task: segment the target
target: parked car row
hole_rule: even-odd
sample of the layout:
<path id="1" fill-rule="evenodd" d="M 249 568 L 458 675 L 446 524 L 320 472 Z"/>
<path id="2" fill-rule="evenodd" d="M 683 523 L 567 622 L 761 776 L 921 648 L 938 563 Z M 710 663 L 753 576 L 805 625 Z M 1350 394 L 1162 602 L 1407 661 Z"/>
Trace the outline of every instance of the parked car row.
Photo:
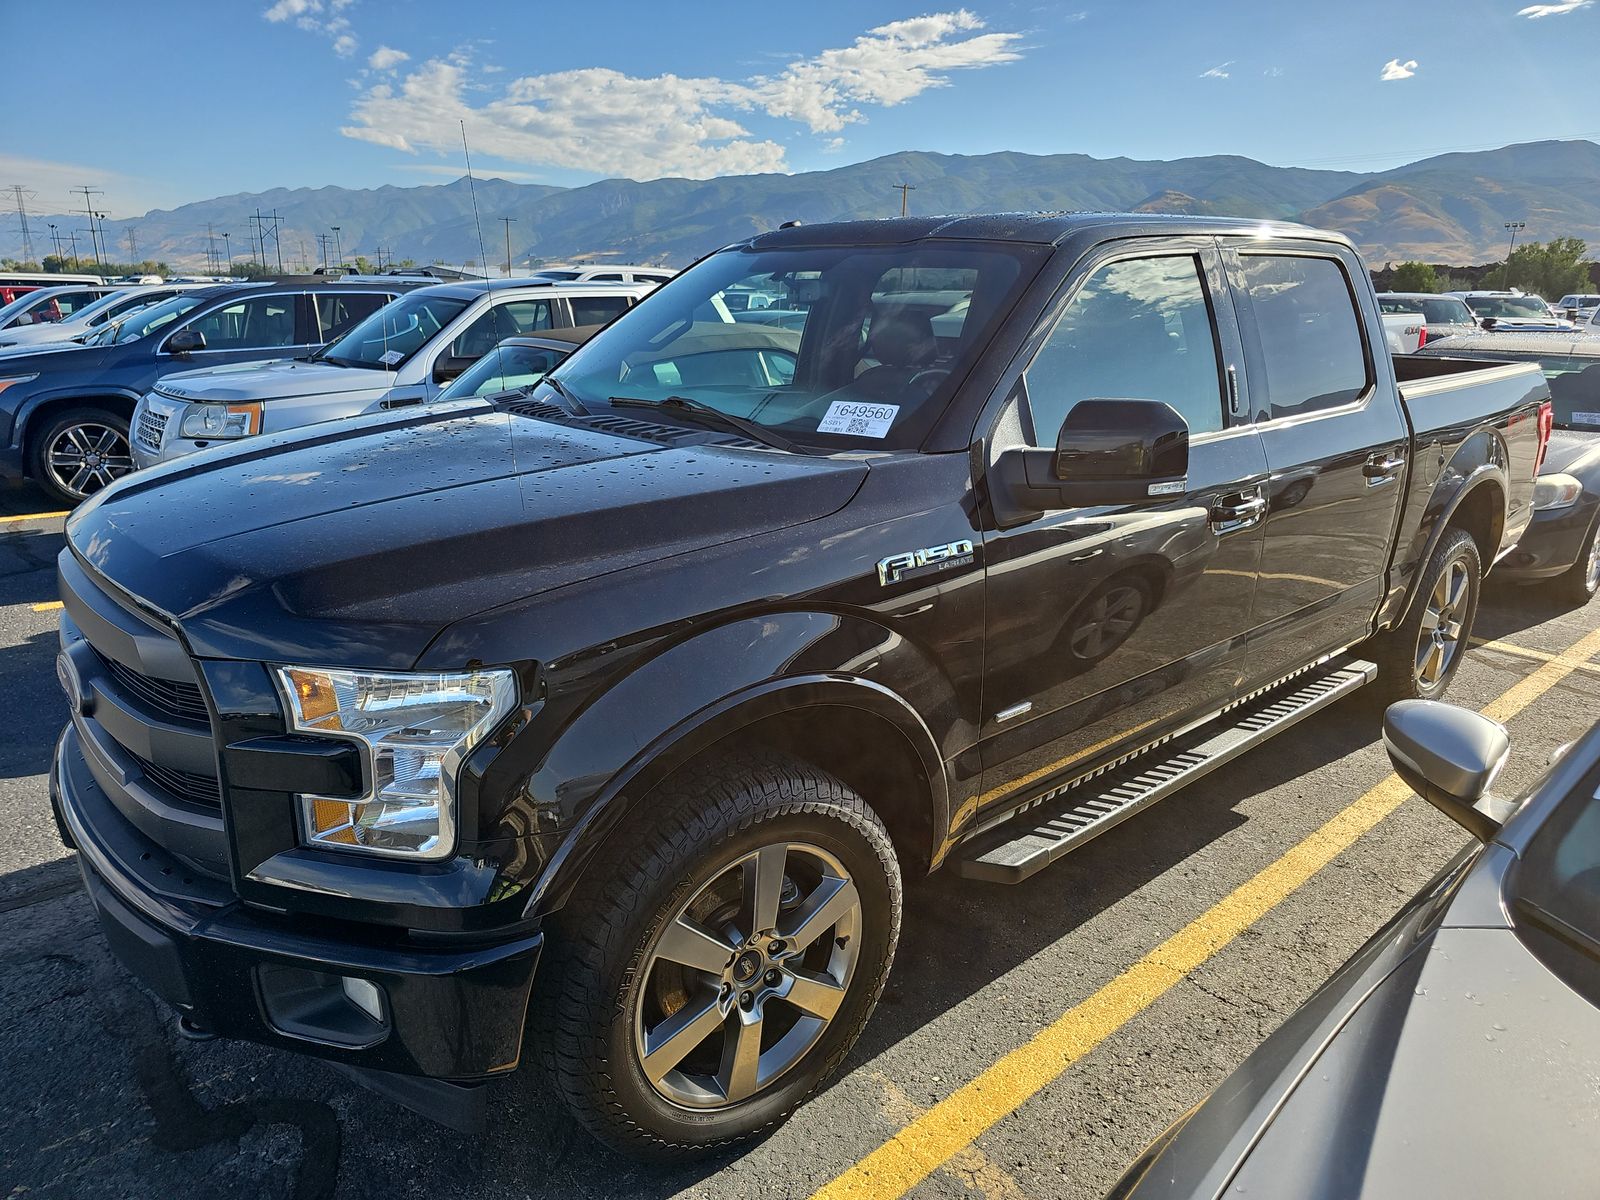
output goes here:
<path id="1" fill-rule="evenodd" d="M 185 293 L 113 327 L 103 369 L 140 381 L 134 447 L 165 462 L 100 490 L 66 522 L 59 672 L 71 706 L 49 777 L 54 808 L 114 953 L 199 1035 L 230 1036 L 334 1060 L 377 1089 L 461 1129 L 481 1125 L 505 1076 L 537 1055 L 553 1090 L 597 1136 L 644 1156 L 708 1153 L 764 1135 L 825 1081 L 862 1033 L 892 966 L 906 878 L 940 868 L 1014 885 L 1349 693 L 1432 700 L 1446 691 L 1469 646 L 1484 572 L 1514 552 L 1536 518 L 1552 416 L 1547 377 L 1535 364 L 1393 354 L 1366 268 L 1346 238 L 1293 225 L 1143 214 L 1014 214 L 787 227 L 720 249 L 665 285 L 555 281 L 433 286 L 406 292 L 295 362 L 243 362 L 175 376 L 221 340 L 260 359 L 258 321 L 290 348 L 331 339 L 324 311 L 383 301 L 380 285 L 296 284 Z M 92 362 L 93 346 L 8 358 L 0 407 L 26 420 L 55 361 Z M 364 415 L 282 432 L 336 398 Z"/>

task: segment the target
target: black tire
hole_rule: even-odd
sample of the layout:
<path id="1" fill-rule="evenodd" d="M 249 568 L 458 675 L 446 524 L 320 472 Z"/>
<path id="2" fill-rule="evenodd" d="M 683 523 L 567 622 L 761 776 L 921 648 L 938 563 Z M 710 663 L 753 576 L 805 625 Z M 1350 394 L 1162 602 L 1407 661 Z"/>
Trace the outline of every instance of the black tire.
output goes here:
<path id="1" fill-rule="evenodd" d="M 50 414 L 29 440 L 28 474 L 52 500 L 71 508 L 134 469 L 128 439 L 129 419 L 105 408 L 85 406 Z M 74 454 L 82 466 L 74 470 L 68 461 Z"/>
<path id="2" fill-rule="evenodd" d="M 1398 626 L 1367 643 L 1380 672 L 1371 694 L 1383 706 L 1403 699 L 1438 699 L 1448 687 L 1467 652 L 1478 605 L 1482 581 L 1481 557 L 1475 540 L 1462 528 L 1447 529 L 1429 559 L 1410 608 Z M 1454 635 L 1448 638 L 1448 655 L 1437 671 L 1424 670 L 1427 648 L 1424 642 L 1432 642 L 1441 590 L 1449 591 L 1446 577 L 1461 571 L 1465 592 L 1448 608 L 1447 623 Z"/>
<path id="3" fill-rule="evenodd" d="M 648 818 L 622 838 L 580 882 L 551 935 L 529 1034 L 557 1091 L 585 1127 L 603 1141 L 634 1156 L 667 1159 L 702 1154 L 762 1136 L 777 1125 L 830 1075 L 856 1041 L 882 991 L 897 943 L 902 901 L 899 867 L 885 827 L 864 801 L 841 782 L 810 765 L 776 753 L 743 751 L 687 769 L 652 796 Z M 744 1006 L 746 983 L 729 984 L 751 951 L 730 958 L 720 984 L 712 972 L 697 973 L 658 953 L 681 914 L 694 913 L 700 928 L 732 928 L 689 908 L 730 878 L 762 848 L 788 844 L 778 860 L 786 905 L 798 851 L 813 847 L 841 864 L 859 899 L 858 944 L 837 1008 L 799 1057 L 742 1101 L 709 1108 L 684 1107 L 644 1073 L 645 1013 L 658 1002 L 659 971 L 680 971 L 680 1009 L 653 1009 L 663 1024 L 710 1002 Z M 689 1057 L 721 1054 L 724 1072 L 740 1018 L 730 1007 Z M 850 953 L 844 924 L 828 925 L 804 953 L 811 956 Z M 809 1020 L 767 992 L 759 1019 L 778 1018 L 757 1040 L 782 1034 L 780 1022 Z M 783 911 L 772 928 L 783 934 Z"/>
<path id="4" fill-rule="evenodd" d="M 1553 581 L 1553 593 L 1560 602 L 1571 607 L 1581 607 L 1587 605 L 1600 588 L 1600 548 L 1597 544 L 1597 538 L 1600 534 L 1600 521 L 1591 526 L 1583 542 L 1577 561 L 1564 573 Z"/>

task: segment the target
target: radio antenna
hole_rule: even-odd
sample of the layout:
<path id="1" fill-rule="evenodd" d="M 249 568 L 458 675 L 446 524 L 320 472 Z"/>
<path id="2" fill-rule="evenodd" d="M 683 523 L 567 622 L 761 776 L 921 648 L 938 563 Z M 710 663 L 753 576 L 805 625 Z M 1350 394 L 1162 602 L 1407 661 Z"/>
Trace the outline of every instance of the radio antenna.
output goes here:
<path id="1" fill-rule="evenodd" d="M 487 273 L 487 262 L 485 245 L 475 190 L 475 181 L 472 170 L 464 119 L 460 123 L 466 169 L 477 239 L 480 251 L 479 264 L 484 273 L 485 289 L 486 297 L 491 293 L 490 280 Z M 491 305 L 490 312 L 496 351 L 502 336 L 499 323 L 500 314 L 497 308 Z"/>

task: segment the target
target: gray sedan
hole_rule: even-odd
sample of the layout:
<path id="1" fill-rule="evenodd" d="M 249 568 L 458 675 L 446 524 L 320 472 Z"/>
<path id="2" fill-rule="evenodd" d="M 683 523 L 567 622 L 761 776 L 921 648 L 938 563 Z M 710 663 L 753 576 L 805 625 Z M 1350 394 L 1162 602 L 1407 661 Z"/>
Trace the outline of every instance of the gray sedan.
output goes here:
<path id="1" fill-rule="evenodd" d="M 1207 1099 L 1153 1145 L 1110 1194 L 1109 1200 L 1251 1196 L 1306 1200 L 1449 1197 L 1453 1200 L 1502 1200 L 1505 1196 L 1593 1197 L 1600 1177 L 1600 816 L 1600 725 L 1571 747 L 1527 794 L 1511 802 L 1488 790 L 1510 749 L 1504 728 L 1474 713 L 1429 701 L 1393 705 L 1385 719 L 1384 740 L 1401 779 L 1473 834 L 1476 841 Z"/>

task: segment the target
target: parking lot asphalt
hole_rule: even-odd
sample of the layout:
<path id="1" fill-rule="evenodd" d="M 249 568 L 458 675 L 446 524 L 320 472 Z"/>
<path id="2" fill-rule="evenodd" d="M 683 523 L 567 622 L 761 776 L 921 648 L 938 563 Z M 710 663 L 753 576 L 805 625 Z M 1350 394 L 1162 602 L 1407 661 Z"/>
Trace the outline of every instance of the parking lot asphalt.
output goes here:
<path id="1" fill-rule="evenodd" d="M 904 935 L 884 1001 L 842 1074 L 768 1141 L 735 1155 L 690 1165 L 643 1166 L 602 1151 L 545 1096 L 532 1070 L 507 1081 L 485 1134 L 471 1139 L 428 1123 L 312 1061 L 248 1045 L 180 1040 L 169 1017 L 112 962 L 49 815 L 44 771 L 65 710 L 54 681 L 54 554 L 61 548 L 60 518 L 17 519 L 49 508 L 31 488 L 0 489 L 0 663 L 5 719 L 0 739 L 0 803 L 8 817 L 0 868 L 0 1196 L 253 1197 L 970 1197 L 1011 1200 L 1099 1196 L 1149 1141 L 1218 1082 L 1466 842 L 1461 830 L 1392 782 L 1378 738 L 1378 713 L 1358 694 L 1118 828 L 1021 886 L 1006 888 L 938 876 L 908 886 Z M 1532 590 L 1490 586 L 1477 624 L 1480 637 L 1450 696 L 1508 721 L 1515 745 L 1505 787 L 1531 782 L 1553 752 L 1600 716 L 1600 606 L 1563 612 Z"/>

